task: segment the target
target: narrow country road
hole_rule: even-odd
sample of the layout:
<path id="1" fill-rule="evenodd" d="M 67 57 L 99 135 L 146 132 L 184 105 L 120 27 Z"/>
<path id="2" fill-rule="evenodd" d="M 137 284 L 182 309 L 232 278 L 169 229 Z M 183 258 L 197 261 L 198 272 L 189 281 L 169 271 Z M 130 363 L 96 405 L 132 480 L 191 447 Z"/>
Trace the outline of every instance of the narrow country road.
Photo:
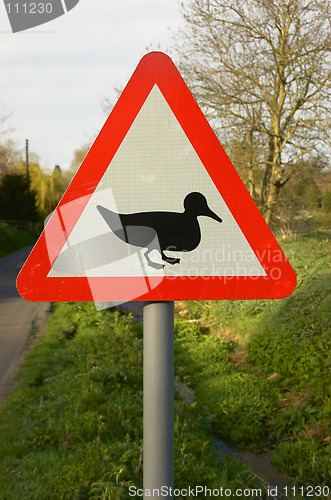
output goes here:
<path id="1" fill-rule="evenodd" d="M 50 303 L 35 303 L 29 302 L 20 297 L 16 289 L 16 278 L 18 273 L 32 248 L 32 246 L 17 251 L 1 259 L 0 260 L 0 404 L 12 387 L 16 372 L 22 357 L 25 345 L 32 330 L 34 321 L 41 320 L 46 314 L 50 307 Z"/>

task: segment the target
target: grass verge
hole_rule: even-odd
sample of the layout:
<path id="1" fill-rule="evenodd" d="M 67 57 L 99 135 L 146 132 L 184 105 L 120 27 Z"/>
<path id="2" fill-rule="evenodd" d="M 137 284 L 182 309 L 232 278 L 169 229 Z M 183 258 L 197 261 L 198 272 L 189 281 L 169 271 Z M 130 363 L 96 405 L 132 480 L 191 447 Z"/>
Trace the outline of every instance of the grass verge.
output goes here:
<path id="1" fill-rule="evenodd" d="M 276 465 L 305 485 L 328 486 L 331 461 L 330 450 L 330 330 L 329 233 L 324 231 L 287 240 L 283 245 L 298 275 L 298 285 L 292 296 L 280 301 L 230 301 L 189 302 L 182 305 L 181 313 L 186 317 L 175 322 L 175 370 L 177 378 L 195 390 L 196 402 L 188 403 L 180 394 L 176 394 L 175 415 L 175 484 L 178 489 L 201 484 L 211 488 L 230 488 L 233 499 L 237 488 L 252 489 L 261 485 L 253 474 L 235 460 L 220 458 L 209 437 L 214 434 L 237 445 L 258 449 L 266 445 L 274 448 L 273 458 Z M 44 339 L 31 354 L 22 373 L 22 383 L 0 410 L 0 500 L 33 499 L 129 499 L 128 486 L 142 487 L 142 325 L 133 325 L 129 318 L 107 311 L 96 312 L 92 304 L 64 303 L 56 306 Z M 267 497 L 264 489 L 260 497 Z"/>
<path id="2" fill-rule="evenodd" d="M 129 486 L 142 487 L 142 327 L 131 323 L 128 317 L 107 311 L 96 312 L 93 304 L 65 303 L 56 306 L 43 341 L 34 349 L 27 360 L 21 376 L 21 384 L 0 409 L 0 500 L 23 499 L 129 499 Z M 252 488 L 262 485 L 248 469 L 235 460 L 221 458 L 210 440 L 209 421 L 199 412 L 195 403 L 183 405 L 183 399 L 177 393 L 175 405 L 175 436 L 174 479 L 177 488 L 200 485 L 210 488 L 229 488 L 233 492 L 238 488 Z M 195 336 L 195 331 L 187 334 Z"/>
<path id="3" fill-rule="evenodd" d="M 306 484 L 320 485 L 327 484 L 331 467 L 331 381 L 330 376 L 331 334 L 330 231 L 323 230 L 297 236 L 283 241 L 283 248 L 297 274 L 298 282 L 296 289 L 290 297 L 282 300 L 185 302 L 186 316 L 195 318 L 204 326 L 208 325 L 213 335 L 233 341 L 232 367 L 227 367 L 223 378 L 199 381 L 197 387 L 210 409 L 219 407 L 212 417 L 213 428 L 223 437 L 241 445 L 245 442 L 245 436 L 251 436 L 250 442 L 274 447 L 273 460 L 278 468 Z M 248 428 L 251 421 L 254 429 Z"/>

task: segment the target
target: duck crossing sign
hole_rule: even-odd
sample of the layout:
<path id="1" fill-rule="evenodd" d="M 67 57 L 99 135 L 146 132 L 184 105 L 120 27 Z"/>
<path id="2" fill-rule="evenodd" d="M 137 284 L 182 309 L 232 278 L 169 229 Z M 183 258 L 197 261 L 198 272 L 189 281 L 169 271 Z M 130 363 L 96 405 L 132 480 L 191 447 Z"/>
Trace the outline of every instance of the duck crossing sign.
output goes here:
<path id="1" fill-rule="evenodd" d="M 294 272 L 179 73 L 169 57 L 159 52 L 151 52 L 141 60 L 114 108 L 28 258 L 17 279 L 18 292 L 26 299 L 36 301 L 104 301 L 198 299 L 252 299 L 285 297 L 293 291 L 296 281 Z"/>

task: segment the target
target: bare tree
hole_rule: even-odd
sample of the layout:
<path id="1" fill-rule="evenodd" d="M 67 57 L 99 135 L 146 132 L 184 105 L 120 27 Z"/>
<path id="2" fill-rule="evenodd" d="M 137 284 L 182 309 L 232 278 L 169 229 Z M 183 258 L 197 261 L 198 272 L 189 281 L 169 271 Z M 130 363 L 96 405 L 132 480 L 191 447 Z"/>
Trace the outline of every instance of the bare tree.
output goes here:
<path id="1" fill-rule="evenodd" d="M 269 224 L 281 189 L 295 172 L 298 161 L 306 160 L 313 155 L 327 155 L 327 135 L 328 101 L 330 86 L 330 26 L 329 7 L 326 2 L 318 0 L 190 0 L 180 4 L 186 24 L 177 37 L 176 49 L 182 74 L 209 118 L 214 122 L 222 142 L 239 141 L 239 137 L 246 152 L 244 156 L 250 193 L 257 199 L 265 219 Z"/>
<path id="2" fill-rule="evenodd" d="M 90 142 L 86 142 L 80 147 L 75 149 L 73 153 L 73 158 L 71 162 L 70 169 L 72 172 L 74 174 L 80 166 L 88 152 L 91 146 Z"/>
<path id="3" fill-rule="evenodd" d="M 8 123 L 10 118 L 12 115 L 12 113 L 6 111 L 3 105 L 0 105 L 0 139 L 7 135 L 8 134 L 13 131 L 12 127 Z"/>

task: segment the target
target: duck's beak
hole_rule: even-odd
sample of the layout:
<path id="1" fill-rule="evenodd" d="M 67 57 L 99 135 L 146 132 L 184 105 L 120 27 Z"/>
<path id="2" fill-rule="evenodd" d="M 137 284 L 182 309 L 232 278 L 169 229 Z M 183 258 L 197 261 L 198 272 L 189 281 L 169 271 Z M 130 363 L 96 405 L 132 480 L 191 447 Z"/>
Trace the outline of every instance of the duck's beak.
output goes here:
<path id="1" fill-rule="evenodd" d="M 220 223 L 222 222 L 222 219 L 217 215 L 208 207 L 208 212 L 204 215 L 206 215 Z"/>

